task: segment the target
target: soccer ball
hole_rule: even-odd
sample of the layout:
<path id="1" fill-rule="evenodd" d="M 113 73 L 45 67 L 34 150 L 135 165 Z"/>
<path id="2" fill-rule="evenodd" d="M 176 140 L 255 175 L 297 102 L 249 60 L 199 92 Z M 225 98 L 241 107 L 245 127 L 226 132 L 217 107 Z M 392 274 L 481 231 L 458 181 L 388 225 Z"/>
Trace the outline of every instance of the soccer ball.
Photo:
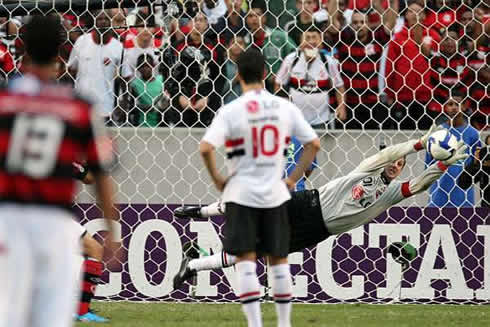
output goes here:
<path id="1" fill-rule="evenodd" d="M 458 142 L 457 138 L 446 130 L 439 130 L 430 135 L 428 141 L 427 150 L 435 160 L 447 160 L 455 153 Z"/>

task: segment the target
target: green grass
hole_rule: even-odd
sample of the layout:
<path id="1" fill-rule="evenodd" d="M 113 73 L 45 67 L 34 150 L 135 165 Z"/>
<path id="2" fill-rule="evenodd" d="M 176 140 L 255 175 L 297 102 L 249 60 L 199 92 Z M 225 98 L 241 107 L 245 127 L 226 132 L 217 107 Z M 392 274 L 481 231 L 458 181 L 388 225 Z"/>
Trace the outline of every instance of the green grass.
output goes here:
<path id="1" fill-rule="evenodd" d="M 309 326 L 348 327 L 435 327 L 462 326 L 467 327 L 490 326 L 490 308 L 486 306 L 442 305 L 335 305 L 328 304 L 321 305 L 293 304 L 293 327 Z M 150 303 L 114 303 L 96 302 L 93 306 L 100 315 L 111 318 L 111 322 L 107 324 L 96 324 L 78 323 L 76 327 L 97 326 L 132 327 L 190 327 L 201 326 L 224 327 L 247 326 L 239 304 L 208 304 Z M 274 304 L 262 304 L 264 327 L 276 327 Z"/>

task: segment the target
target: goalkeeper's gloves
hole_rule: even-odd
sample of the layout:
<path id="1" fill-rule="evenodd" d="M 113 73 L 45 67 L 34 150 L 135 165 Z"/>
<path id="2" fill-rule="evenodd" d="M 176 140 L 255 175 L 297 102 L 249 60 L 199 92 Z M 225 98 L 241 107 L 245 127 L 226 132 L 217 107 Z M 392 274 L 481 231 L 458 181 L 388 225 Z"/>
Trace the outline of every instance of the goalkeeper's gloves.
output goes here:
<path id="1" fill-rule="evenodd" d="M 419 151 L 420 150 L 424 149 L 427 150 L 427 144 L 430 137 L 434 132 L 444 129 L 442 126 L 440 126 L 433 124 L 426 134 L 422 136 L 419 140 L 420 141 L 415 144 L 415 149 Z"/>
<path id="2" fill-rule="evenodd" d="M 450 158 L 443 161 L 441 162 L 446 166 L 450 166 L 460 161 L 462 162 L 468 158 L 470 154 L 466 153 L 466 152 L 468 148 L 465 144 L 463 140 L 459 141 L 457 145 L 456 150 L 452 156 Z"/>

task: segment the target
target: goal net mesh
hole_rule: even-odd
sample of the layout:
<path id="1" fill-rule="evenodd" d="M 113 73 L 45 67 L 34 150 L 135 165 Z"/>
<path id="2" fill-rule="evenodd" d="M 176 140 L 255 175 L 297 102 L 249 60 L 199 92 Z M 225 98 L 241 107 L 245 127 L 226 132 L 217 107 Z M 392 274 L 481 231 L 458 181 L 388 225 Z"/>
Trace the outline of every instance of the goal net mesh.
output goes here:
<path id="1" fill-rule="evenodd" d="M 115 231 L 122 246 L 120 261 L 109 261 L 97 293 L 99 300 L 236 302 L 234 267 L 199 273 L 195 280 L 173 291 L 172 279 L 180 267 L 186 243 L 197 244 L 200 256 L 220 252 L 224 217 L 190 220 L 174 218 L 172 210 L 183 205 L 206 205 L 220 199 L 205 170 L 198 152 L 198 144 L 218 108 L 241 95 L 235 60 L 244 49 L 254 46 L 262 50 L 267 64 L 266 89 L 293 100 L 321 137 L 322 146 L 315 168 L 305 183 L 306 188 L 318 188 L 333 179 L 350 173 L 362 160 L 386 146 L 420 137 L 432 123 L 444 124 L 454 117 L 461 125 L 455 128 L 473 150 L 485 143 L 489 124 L 488 82 L 490 74 L 488 59 L 489 8 L 484 2 L 468 0 L 389 1 L 381 0 L 297 0 L 257 1 L 232 0 L 130 1 L 3 1 L 0 7 L 0 77 L 8 82 L 29 65 L 22 40 L 22 28 L 32 14 L 59 15 L 66 29 L 67 40 L 61 51 L 56 72 L 59 80 L 94 98 L 115 139 L 119 165 L 114 172 L 120 215 Z M 480 195 L 488 186 L 488 170 L 483 170 L 470 191 L 460 190 L 454 177 L 439 187 L 438 197 L 430 208 L 428 192 L 412 197 L 368 224 L 289 256 L 294 282 L 294 301 L 310 303 L 362 302 L 367 303 L 487 303 L 490 298 L 490 236 L 488 203 Z M 91 187 L 81 186 L 74 208 L 80 223 L 103 243 L 104 225 Z M 415 259 L 404 268 L 387 253 L 388 245 L 398 241 L 407 241 L 418 251 Z M 425 152 L 409 156 L 400 179 L 416 178 L 425 168 Z M 265 298 L 269 293 L 267 268 L 263 261 L 257 267 Z M 218 165 L 224 167 L 224 153 L 219 149 Z M 293 158 L 298 147 L 289 151 Z"/>

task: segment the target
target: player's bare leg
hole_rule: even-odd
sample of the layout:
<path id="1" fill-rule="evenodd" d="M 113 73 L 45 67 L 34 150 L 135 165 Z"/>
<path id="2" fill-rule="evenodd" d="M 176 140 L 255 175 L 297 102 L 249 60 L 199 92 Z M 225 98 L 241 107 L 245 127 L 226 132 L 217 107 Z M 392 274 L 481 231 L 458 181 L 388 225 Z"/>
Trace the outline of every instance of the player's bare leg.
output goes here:
<path id="1" fill-rule="evenodd" d="M 278 327 L 291 327 L 291 312 L 292 304 L 291 306 L 292 290 L 292 282 L 289 264 L 288 263 L 287 258 L 271 257 L 268 258 L 271 266 L 270 268 L 270 272 L 272 276 L 272 287 L 273 297 L 275 304 L 278 322 Z"/>
<path id="2" fill-rule="evenodd" d="M 103 249 L 102 245 L 86 232 L 82 239 L 82 247 L 85 258 L 83 265 L 83 270 L 81 296 L 78 308 L 78 312 L 77 320 L 91 322 L 108 322 L 107 319 L 99 316 L 90 311 L 90 305 L 96 291 L 96 286 L 100 283 L 100 279 L 103 271 L 103 265 L 102 261 L 103 257 Z"/>
<path id="3" fill-rule="evenodd" d="M 248 252 L 242 254 L 238 257 L 238 261 L 235 265 L 237 273 L 238 287 L 238 293 L 243 310 L 247 318 L 248 323 L 248 327 L 262 327 L 262 320 L 260 308 L 260 285 L 256 271 L 256 252 Z"/>

